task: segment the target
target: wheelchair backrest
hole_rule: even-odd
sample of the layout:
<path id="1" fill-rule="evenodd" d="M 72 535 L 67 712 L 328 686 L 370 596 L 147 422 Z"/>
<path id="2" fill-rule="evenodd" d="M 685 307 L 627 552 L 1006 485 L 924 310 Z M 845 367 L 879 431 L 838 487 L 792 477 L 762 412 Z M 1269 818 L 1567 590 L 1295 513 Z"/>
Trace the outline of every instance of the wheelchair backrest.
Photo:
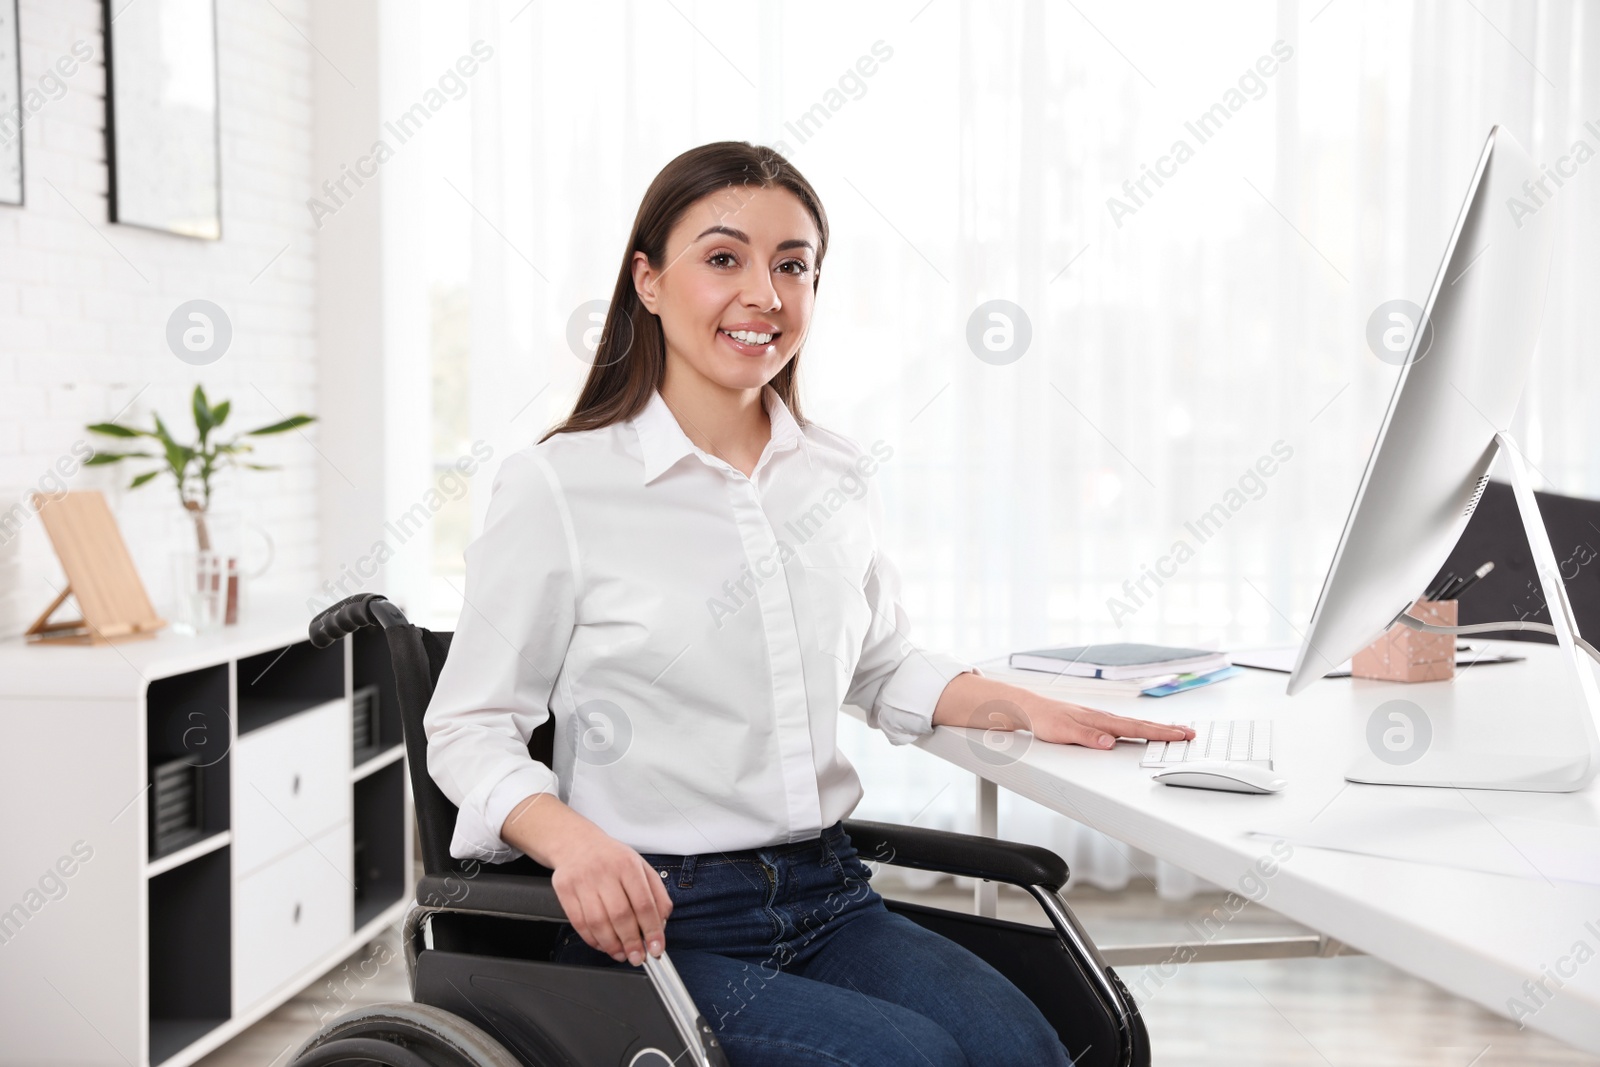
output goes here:
<path id="1" fill-rule="evenodd" d="M 393 689 L 384 686 L 383 699 L 394 699 L 399 708 L 411 780 L 415 811 L 425 871 L 431 875 L 457 873 L 469 878 L 484 868 L 500 872 L 549 875 L 551 871 L 525 856 L 506 863 L 486 864 L 453 858 L 449 852 L 458 810 L 428 773 L 426 737 L 423 728 L 424 717 L 447 656 L 453 633 L 409 625 L 387 627 L 380 633 L 370 628 L 355 631 L 356 655 L 376 655 L 388 659 L 390 670 L 376 674 L 393 678 Z M 554 737 L 554 716 L 534 731 L 528 746 L 531 759 L 551 766 Z"/>

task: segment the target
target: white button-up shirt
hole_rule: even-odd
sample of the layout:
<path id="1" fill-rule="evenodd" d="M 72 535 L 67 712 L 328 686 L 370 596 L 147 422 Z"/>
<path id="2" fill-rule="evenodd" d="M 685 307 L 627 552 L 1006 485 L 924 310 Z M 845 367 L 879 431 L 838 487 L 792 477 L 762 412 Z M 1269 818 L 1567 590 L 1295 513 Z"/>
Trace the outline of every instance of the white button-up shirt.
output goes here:
<path id="1" fill-rule="evenodd" d="M 880 547 L 882 508 L 874 476 L 893 450 L 880 441 L 870 450 L 814 425 L 801 429 L 771 386 L 762 390 L 772 434 L 750 477 L 691 443 L 658 392 L 636 417 L 601 429 L 559 434 L 507 456 L 495 476 L 484 529 L 465 549 L 465 603 L 424 722 L 429 773 L 459 809 L 451 856 L 499 863 L 522 854 L 498 836 L 508 813 L 528 796 L 547 791 L 636 851 L 684 855 L 805 841 L 852 812 L 864 793 L 858 776 L 835 742 L 841 704 L 855 704 L 896 745 L 930 733 L 935 705 L 948 680 L 974 666 L 910 644 L 898 573 Z M 555 715 L 553 767 L 529 758 L 528 737 Z"/>

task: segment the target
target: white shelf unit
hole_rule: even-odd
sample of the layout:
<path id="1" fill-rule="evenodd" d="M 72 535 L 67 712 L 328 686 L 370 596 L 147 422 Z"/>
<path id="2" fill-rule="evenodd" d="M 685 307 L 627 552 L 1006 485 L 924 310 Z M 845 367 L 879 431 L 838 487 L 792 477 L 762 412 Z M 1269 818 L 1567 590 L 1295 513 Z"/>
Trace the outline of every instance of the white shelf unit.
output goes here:
<path id="1" fill-rule="evenodd" d="M 186 1067 L 255 1022 L 402 918 L 412 897 L 412 801 L 386 649 L 378 631 L 366 630 L 321 651 L 309 645 L 305 609 L 269 603 L 237 626 L 190 638 L 164 631 L 151 638 L 98 647 L 0 642 L 0 730 L 8 741 L 0 794 L 8 825 L 0 843 L 0 1067 L 56 1062 L 111 1067 Z M 201 817 L 193 834 L 154 854 L 150 782 L 155 765 L 181 758 L 195 769 Z M 378 743 L 353 752 L 351 694 L 369 683 L 380 687 Z"/>

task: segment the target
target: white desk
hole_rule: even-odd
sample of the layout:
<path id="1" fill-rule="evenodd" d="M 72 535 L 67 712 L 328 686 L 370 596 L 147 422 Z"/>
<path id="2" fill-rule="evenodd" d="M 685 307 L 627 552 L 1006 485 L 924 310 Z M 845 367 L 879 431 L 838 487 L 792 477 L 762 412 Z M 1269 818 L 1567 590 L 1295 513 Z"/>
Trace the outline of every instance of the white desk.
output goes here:
<path id="1" fill-rule="evenodd" d="M 1248 795 L 1174 788 L 1154 783 L 1139 765 L 1143 743 L 1122 741 L 1111 752 L 1031 741 L 1014 760 L 983 749 L 982 731 L 940 727 L 918 747 L 1030 799 L 1229 889 L 1252 888 L 1243 896 L 1505 1016 L 1510 998 L 1528 999 L 1523 983 L 1540 979 L 1581 942 L 1594 957 L 1546 985 L 1554 992 L 1525 1023 L 1587 1051 L 1600 1052 L 1600 887 L 1524 878 L 1299 846 L 1256 891 L 1248 880 L 1259 857 L 1274 857 L 1272 840 L 1247 831 L 1334 810 L 1359 792 L 1415 803 L 1417 789 L 1346 783 L 1343 778 L 1374 707 L 1397 696 L 1431 706 L 1453 686 L 1473 686 L 1504 694 L 1507 746 L 1528 744 L 1514 733 L 1523 724 L 1538 729 L 1539 695 L 1557 667 L 1554 646 L 1501 641 L 1527 661 L 1470 668 L 1451 683 L 1396 684 L 1357 679 L 1325 679 L 1293 699 L 1284 694 L 1288 675 L 1252 670 L 1222 683 L 1166 698 L 1114 697 L 1093 700 L 1050 685 L 1049 675 L 1006 671 L 994 675 L 1074 702 L 1154 721 L 1269 718 L 1274 724 L 1274 769 L 1290 783 L 1280 795 Z M 1600 784 L 1581 793 L 1536 794 L 1473 790 L 1469 799 L 1487 817 L 1515 815 L 1600 826 Z M 980 832 L 994 833 L 992 806 L 980 815 Z M 1449 729 L 1446 715 L 1435 715 L 1435 729 Z"/>

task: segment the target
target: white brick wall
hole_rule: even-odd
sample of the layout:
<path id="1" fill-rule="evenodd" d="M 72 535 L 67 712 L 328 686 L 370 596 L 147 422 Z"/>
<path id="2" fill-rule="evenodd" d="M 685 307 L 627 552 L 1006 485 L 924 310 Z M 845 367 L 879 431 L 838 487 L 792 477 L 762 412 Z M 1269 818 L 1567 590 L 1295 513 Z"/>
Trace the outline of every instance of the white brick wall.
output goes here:
<path id="1" fill-rule="evenodd" d="M 156 410 L 182 441 L 194 432 L 187 399 L 198 381 L 213 401 L 232 400 L 228 429 L 238 432 L 316 407 L 314 226 L 304 204 L 312 189 L 312 82 L 317 56 L 307 43 L 311 0 L 217 0 L 223 239 L 204 242 L 108 223 L 103 48 L 98 0 L 21 0 L 23 93 L 79 40 L 91 44 L 95 57 L 67 81 L 67 92 L 28 119 L 24 131 L 26 206 L 0 206 L 0 637 L 17 633 L 51 601 L 64 576 L 27 497 L 61 463 L 69 487 L 104 490 L 157 610 L 169 611 L 169 554 L 173 549 L 179 506 L 170 474 L 129 492 L 124 486 L 149 464 L 80 468 L 71 451 L 78 440 L 105 449 L 112 440 L 86 433 L 85 423 L 112 419 L 133 399 L 119 421 L 149 426 Z M 215 508 L 236 508 L 268 529 L 277 544 L 277 562 L 253 591 L 311 588 L 316 565 L 315 481 L 322 475 L 314 425 L 301 434 L 258 439 L 255 462 L 282 464 L 282 471 L 229 471 L 213 481 Z M 229 313 L 235 333 L 222 360 L 200 368 L 179 361 L 165 346 L 166 321 L 180 302 L 208 298 Z M 4 514 L 20 503 L 22 527 L 15 535 L 4 524 Z"/>

